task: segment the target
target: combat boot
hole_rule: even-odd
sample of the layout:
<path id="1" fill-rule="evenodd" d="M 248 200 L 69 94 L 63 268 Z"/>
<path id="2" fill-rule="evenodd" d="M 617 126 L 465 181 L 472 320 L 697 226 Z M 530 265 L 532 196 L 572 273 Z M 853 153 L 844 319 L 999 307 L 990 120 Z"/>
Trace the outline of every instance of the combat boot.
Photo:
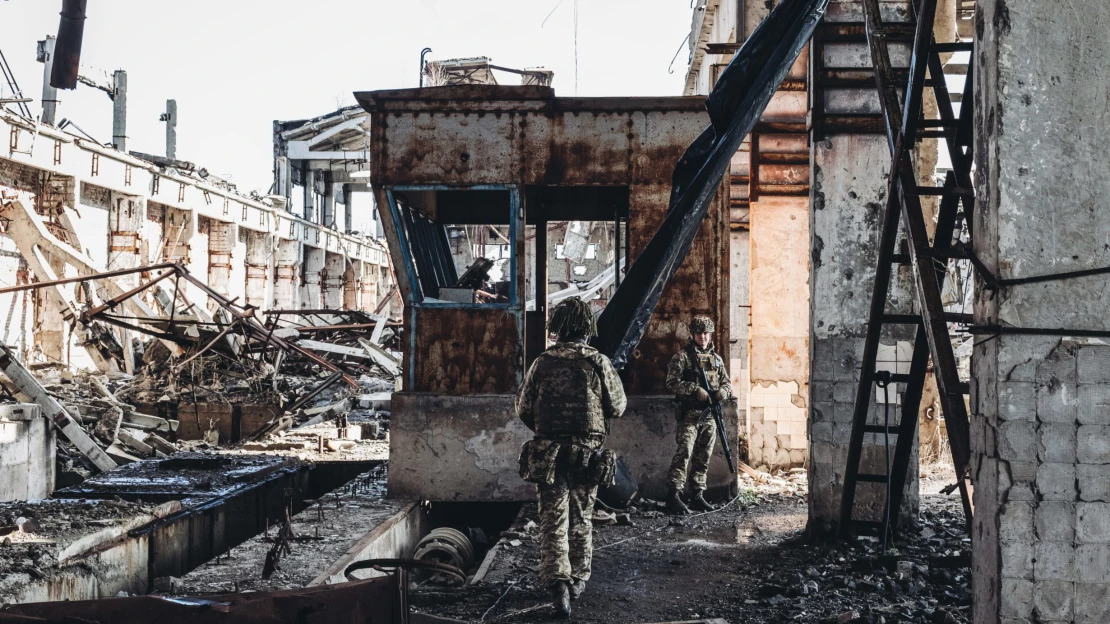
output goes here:
<path id="1" fill-rule="evenodd" d="M 687 514 L 691 511 L 682 500 L 678 491 L 679 490 L 671 490 L 666 500 L 666 506 L 669 513 L 675 515 L 683 515 Z"/>
<path id="2" fill-rule="evenodd" d="M 693 495 L 690 502 L 690 508 L 700 512 L 706 512 L 715 510 L 717 508 L 704 499 L 703 490 L 696 490 Z"/>
<path id="3" fill-rule="evenodd" d="M 586 588 L 586 580 L 576 579 L 570 586 L 570 596 L 572 601 L 577 601 L 584 592 Z"/>
<path id="4" fill-rule="evenodd" d="M 563 619 L 569 619 L 571 615 L 570 594 L 570 589 L 567 581 L 557 581 L 551 585 L 552 603 L 557 616 Z"/>

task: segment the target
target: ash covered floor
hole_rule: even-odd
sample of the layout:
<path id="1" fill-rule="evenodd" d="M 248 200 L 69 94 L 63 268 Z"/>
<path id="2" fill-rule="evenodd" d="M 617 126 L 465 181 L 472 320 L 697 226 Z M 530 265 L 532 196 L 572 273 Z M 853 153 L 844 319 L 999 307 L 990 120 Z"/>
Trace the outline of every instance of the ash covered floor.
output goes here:
<path id="1" fill-rule="evenodd" d="M 222 594 L 245 591 L 276 591 L 305 587 L 348 551 L 350 547 L 367 533 L 403 508 L 407 502 L 385 499 L 385 465 L 362 475 L 316 501 L 298 514 L 292 516 L 286 533 L 282 523 L 275 521 L 266 532 L 237 546 L 224 555 L 191 572 L 180 579 L 162 580 L 161 590 L 180 595 Z"/>
<path id="2" fill-rule="evenodd" d="M 596 528 L 593 576 L 582 599 L 574 603 L 574 622 L 661 622 L 718 618 L 737 623 L 808 622 L 968 622 L 970 601 L 969 568 L 929 567 L 947 557 L 970 556 L 970 543 L 964 532 L 958 496 L 940 495 L 940 489 L 954 481 L 951 469 L 933 468 L 923 471 L 920 529 L 893 544 L 902 563 L 887 571 L 855 562 L 878 558 L 882 547 L 872 538 L 810 545 L 802 541 L 807 515 L 805 473 L 794 473 L 761 485 L 742 477 L 740 497 L 726 509 L 678 519 L 644 507 L 631 514 L 632 526 L 605 526 Z M 538 533 L 534 525 L 535 505 L 528 505 L 515 526 L 502 537 L 497 560 L 482 584 L 459 589 L 419 586 L 410 593 L 415 610 L 468 621 L 533 622 L 553 620 L 555 614 L 537 581 Z"/>

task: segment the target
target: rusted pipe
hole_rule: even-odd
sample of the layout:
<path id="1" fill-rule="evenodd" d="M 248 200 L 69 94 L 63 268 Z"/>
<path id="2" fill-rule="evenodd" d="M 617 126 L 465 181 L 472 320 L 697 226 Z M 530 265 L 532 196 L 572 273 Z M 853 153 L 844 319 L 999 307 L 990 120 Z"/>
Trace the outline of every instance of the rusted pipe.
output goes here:
<path id="1" fill-rule="evenodd" d="M 51 87 L 70 90 L 76 88 L 78 78 L 87 0 L 63 0 L 50 80 Z"/>

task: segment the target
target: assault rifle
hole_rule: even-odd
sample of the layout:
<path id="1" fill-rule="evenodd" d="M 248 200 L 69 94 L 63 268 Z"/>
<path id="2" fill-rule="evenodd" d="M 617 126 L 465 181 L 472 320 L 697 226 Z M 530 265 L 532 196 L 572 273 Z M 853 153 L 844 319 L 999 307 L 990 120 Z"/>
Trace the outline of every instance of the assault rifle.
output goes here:
<path id="1" fill-rule="evenodd" d="M 695 362 L 695 367 L 698 373 L 698 379 L 702 387 L 710 397 L 710 405 L 706 408 L 705 412 L 712 412 L 725 457 L 731 473 L 736 473 L 736 468 L 728 441 L 728 435 L 723 417 L 721 402 L 715 399 L 714 392 L 710 386 L 704 369 Z"/>

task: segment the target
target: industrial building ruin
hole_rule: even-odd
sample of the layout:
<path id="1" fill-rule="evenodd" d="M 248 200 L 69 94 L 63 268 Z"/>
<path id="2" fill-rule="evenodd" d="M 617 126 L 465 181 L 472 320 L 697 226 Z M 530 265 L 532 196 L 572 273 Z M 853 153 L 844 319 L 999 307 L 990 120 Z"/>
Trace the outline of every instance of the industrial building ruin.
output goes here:
<path id="1" fill-rule="evenodd" d="M 83 29 L 103 4 L 63 0 L 59 27 L 37 45 L 43 90 L 8 65 L 17 51 L 0 35 L 0 137 L 0 316 L 0 622 L 440 622 L 776 622 L 1081 623 L 1110 622 L 1110 421 L 1104 399 L 1110 351 L 1105 296 L 1110 264 L 1101 210 L 1106 79 L 1091 71 L 1107 58 L 1108 7 L 1023 0 L 694 0 L 673 42 L 647 41 L 608 27 L 606 39 L 642 62 L 634 46 L 680 47 L 678 91 L 578 97 L 577 67 L 598 53 L 579 41 L 580 4 L 551 3 L 538 17 L 573 16 L 574 91 L 551 50 L 529 47 L 510 59 L 476 55 L 499 28 L 529 32 L 518 15 L 499 14 L 456 59 L 432 51 L 458 47 L 415 32 L 450 12 L 392 24 L 411 38 L 411 82 L 368 80 L 332 110 L 294 110 L 271 126 L 273 185 L 248 193 L 177 147 L 177 101 L 166 102 L 164 156 L 128 150 L 128 73 L 91 71 L 80 54 L 101 43 Z M 112 142 L 100 143 L 79 127 L 84 112 L 59 104 L 59 92 L 82 84 L 111 98 Z M 545 430 L 536 423 L 577 395 L 624 409 L 617 415 L 577 402 L 578 423 L 601 417 L 602 429 Z M 524 419 L 525 379 L 548 393 Z M 664 21 L 664 5 L 644 4 L 646 19 Z M 707 448 L 705 473 L 685 462 Z M 289 40 L 274 55 L 310 53 Z M 565 548 L 570 574 L 551 566 Z"/>

